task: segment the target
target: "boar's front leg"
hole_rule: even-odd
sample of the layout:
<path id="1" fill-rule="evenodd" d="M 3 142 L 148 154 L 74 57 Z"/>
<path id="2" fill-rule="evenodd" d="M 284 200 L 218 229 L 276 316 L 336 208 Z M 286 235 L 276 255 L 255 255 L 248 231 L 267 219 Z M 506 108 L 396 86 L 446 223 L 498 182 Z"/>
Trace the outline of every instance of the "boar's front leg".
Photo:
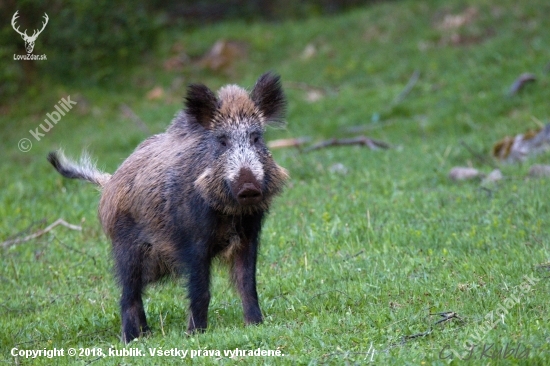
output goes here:
<path id="1" fill-rule="evenodd" d="M 242 301 L 245 323 L 248 324 L 257 324 L 261 323 L 263 319 L 258 300 L 256 285 L 256 265 L 259 240 L 259 234 L 261 226 L 261 217 L 246 222 L 245 236 L 241 238 L 241 244 L 235 252 L 233 256 L 232 271 L 232 276 Z"/>
<path id="2" fill-rule="evenodd" d="M 207 326 L 208 309 L 211 296 L 209 287 L 210 285 L 210 274 L 211 258 L 208 257 L 207 253 L 201 253 L 198 255 L 194 256 L 193 261 L 187 265 L 188 273 L 188 295 L 190 302 L 190 312 L 188 324 L 188 333 L 190 334 L 198 331 L 201 332 L 205 330 Z"/>

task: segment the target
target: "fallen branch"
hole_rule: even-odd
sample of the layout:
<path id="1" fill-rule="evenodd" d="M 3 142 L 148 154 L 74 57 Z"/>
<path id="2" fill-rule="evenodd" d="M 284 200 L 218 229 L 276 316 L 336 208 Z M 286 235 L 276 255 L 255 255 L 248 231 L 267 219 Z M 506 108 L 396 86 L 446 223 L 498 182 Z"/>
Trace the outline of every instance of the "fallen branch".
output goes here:
<path id="1" fill-rule="evenodd" d="M 6 240 L 11 240 L 18 237 L 25 235 L 26 235 L 31 232 L 32 229 L 39 225 L 45 225 L 48 221 L 44 218 L 41 219 L 36 221 L 31 222 L 26 228 L 15 234 L 8 237 Z"/>
<path id="2" fill-rule="evenodd" d="M 3 248 L 7 248 L 13 245 L 31 240 L 41 236 L 47 233 L 56 227 L 56 226 L 61 225 L 66 227 L 72 230 L 76 230 L 81 231 L 83 227 L 79 226 L 70 224 L 60 218 L 44 229 L 38 231 L 34 233 L 21 238 L 14 239 L 5 241 L 1 244 Z"/>
<path id="3" fill-rule="evenodd" d="M 267 144 L 269 148 L 275 149 L 279 148 L 294 147 L 300 147 L 309 141 L 311 139 L 308 137 L 301 137 L 299 138 L 295 138 L 281 139 L 269 141 Z"/>
<path id="4" fill-rule="evenodd" d="M 336 146 L 357 145 L 366 146 L 373 150 L 384 149 L 389 149 L 390 145 L 382 141 L 372 139 L 365 136 L 359 136 L 354 138 L 338 139 L 334 138 L 317 143 L 304 150 L 304 152 L 307 152 L 324 148 Z"/>

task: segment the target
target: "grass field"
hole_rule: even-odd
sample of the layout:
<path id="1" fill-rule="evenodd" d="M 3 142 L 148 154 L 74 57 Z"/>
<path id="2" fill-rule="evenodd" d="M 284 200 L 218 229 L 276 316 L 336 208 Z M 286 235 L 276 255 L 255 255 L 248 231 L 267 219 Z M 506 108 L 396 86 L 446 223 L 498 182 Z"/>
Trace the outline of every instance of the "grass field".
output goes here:
<path id="1" fill-rule="evenodd" d="M 188 363 L 303 364 L 547 364 L 550 338 L 548 293 L 550 200 L 550 179 L 528 178 L 530 165 L 549 163 L 549 154 L 536 156 L 521 164 L 504 165 L 490 159 L 491 146 L 501 138 L 550 122 L 550 33 L 548 29 L 549 1 L 520 2 L 511 0 L 393 1 L 329 17 L 269 24 L 229 22 L 194 30 L 179 29 L 164 34 L 157 48 L 122 86 L 107 88 L 55 84 L 31 86 L 26 95 L 2 107 L 0 141 L 0 242 L 34 233 L 60 218 L 83 229 L 79 231 L 60 226 L 37 238 L 0 249 L 0 364 L 72 364 L 139 365 Z M 293 148 L 273 150 L 276 161 L 290 171 L 291 180 L 282 196 L 277 199 L 264 226 L 258 272 L 258 289 L 265 322 L 261 326 L 244 327 L 239 297 L 229 283 L 225 266 L 215 266 L 208 332 L 194 337 L 186 337 L 187 302 L 181 281 L 151 286 L 145 298 L 152 335 L 131 343 L 126 349 L 141 350 L 145 355 L 98 357 L 98 353 L 125 349 L 120 341 L 119 290 L 113 277 L 110 244 L 101 230 L 96 214 L 99 192 L 89 184 L 62 179 L 46 161 L 48 151 L 61 147 L 73 157 L 86 148 L 106 171 L 112 172 L 148 134 L 162 132 L 181 105 L 187 83 L 202 82 L 215 89 L 228 82 L 249 86 L 266 70 L 280 72 L 289 101 L 286 129 L 268 131 L 268 140 L 307 136 L 313 141 L 362 134 L 392 144 L 389 150 L 372 151 L 360 146 L 331 147 L 305 153 Z M 214 72 L 189 62 L 176 71 L 165 71 L 163 61 L 175 56 L 174 43 L 194 59 L 207 52 L 218 39 L 238 40 L 248 46 L 248 53 L 226 72 Z M 501 169 L 505 179 L 491 185 L 477 180 L 455 183 L 446 176 L 453 166 L 473 166 L 488 174 L 495 166 Z M 39 141 L 28 132 L 37 129 L 58 102 L 68 96 L 78 103 Z M 33 359 L 12 356 L 14 346 L 19 350 L 64 349 L 65 356 Z M 238 356 L 229 360 L 223 350 L 280 350 L 282 357 Z M 516 78 L 524 72 L 532 72 L 538 79 L 511 97 L 507 92 Z M 148 355 L 153 350 L 189 350 L 188 357 Z M 147 126 L 148 132 L 121 111 L 121 105 L 129 106 Z M 22 152 L 17 146 L 22 137 L 33 143 L 29 152 Z M 159 99 L 146 96 L 157 85 L 165 91 Z M 198 350 L 220 351 L 220 356 L 198 355 Z M 77 349 L 77 356 L 67 356 L 69 348 Z M 420 77 L 407 87 L 416 71 Z M 471 353 L 464 345 L 475 345 Z"/>

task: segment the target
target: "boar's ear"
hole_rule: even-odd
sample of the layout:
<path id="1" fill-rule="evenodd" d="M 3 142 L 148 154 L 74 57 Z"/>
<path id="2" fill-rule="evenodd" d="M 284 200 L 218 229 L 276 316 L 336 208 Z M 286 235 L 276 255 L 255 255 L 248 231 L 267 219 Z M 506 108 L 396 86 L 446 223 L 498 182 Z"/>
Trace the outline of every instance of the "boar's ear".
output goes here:
<path id="1" fill-rule="evenodd" d="M 260 76 L 255 85 L 250 95 L 251 98 L 256 105 L 260 110 L 266 119 L 268 123 L 284 123 L 283 119 L 286 109 L 286 100 L 282 88 L 280 78 L 278 75 L 268 72 Z"/>
<path id="2" fill-rule="evenodd" d="M 195 120 L 205 128 L 209 129 L 215 114 L 219 107 L 219 101 L 213 92 L 209 88 L 202 84 L 191 84 L 188 88 L 187 95 L 185 99 L 185 112 L 189 115 L 195 118 Z"/>

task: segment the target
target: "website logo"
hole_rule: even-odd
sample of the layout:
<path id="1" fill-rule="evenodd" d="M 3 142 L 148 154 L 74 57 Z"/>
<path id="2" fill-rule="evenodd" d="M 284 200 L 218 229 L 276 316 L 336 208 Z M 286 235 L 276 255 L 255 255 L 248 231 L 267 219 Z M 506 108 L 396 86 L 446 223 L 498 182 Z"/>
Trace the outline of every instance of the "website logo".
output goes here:
<path id="1" fill-rule="evenodd" d="M 23 32 L 19 31 L 19 26 L 16 26 L 16 21 L 19 16 L 17 10 L 12 18 L 11 24 L 14 30 L 19 34 L 20 34 L 25 43 L 25 48 L 27 52 L 27 55 L 14 55 L 14 61 L 19 59 L 24 60 L 45 60 L 47 55 L 32 55 L 35 44 L 37 38 L 42 32 L 46 26 L 49 19 L 46 13 L 44 13 L 44 21 L 40 30 L 35 29 L 30 37 L 27 33 L 27 29 Z"/>

